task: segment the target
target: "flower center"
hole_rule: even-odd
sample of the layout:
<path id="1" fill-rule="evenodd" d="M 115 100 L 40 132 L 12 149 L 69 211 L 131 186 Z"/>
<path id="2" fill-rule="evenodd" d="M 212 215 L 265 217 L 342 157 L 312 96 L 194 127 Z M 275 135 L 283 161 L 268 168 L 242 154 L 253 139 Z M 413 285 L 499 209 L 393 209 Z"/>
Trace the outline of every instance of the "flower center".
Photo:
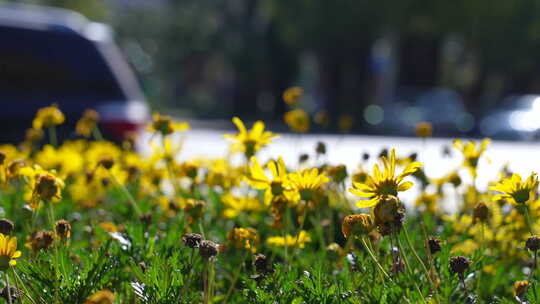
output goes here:
<path id="1" fill-rule="evenodd" d="M 519 190 L 512 195 L 512 196 L 516 202 L 521 204 L 527 202 L 529 199 L 529 191 L 526 189 L 521 189 L 523 190 Z"/>

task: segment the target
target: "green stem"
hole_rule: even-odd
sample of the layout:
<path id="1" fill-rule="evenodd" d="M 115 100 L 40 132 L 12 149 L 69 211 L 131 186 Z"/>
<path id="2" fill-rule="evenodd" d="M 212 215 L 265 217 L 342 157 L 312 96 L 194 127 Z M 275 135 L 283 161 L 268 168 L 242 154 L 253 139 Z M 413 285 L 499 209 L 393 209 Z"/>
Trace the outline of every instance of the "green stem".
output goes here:
<path id="1" fill-rule="evenodd" d="M 374 254 L 370 249 L 365 239 L 365 237 L 362 237 L 361 240 L 368 254 L 373 261 L 377 266 L 379 270 L 384 276 L 387 279 L 393 282 L 393 280 L 392 279 L 384 269 Z"/>
<path id="2" fill-rule="evenodd" d="M 97 125 L 92 129 L 92 133 L 95 139 L 99 141 L 102 141 L 103 139 L 103 137 Z"/>
<path id="3" fill-rule="evenodd" d="M 109 169 L 109 175 L 117 187 L 121 189 L 123 191 L 129 202 L 135 211 L 138 217 L 139 217 L 143 214 L 142 213 L 134 198 L 133 197 L 126 187 L 119 182 L 114 175 Z"/>
<path id="4" fill-rule="evenodd" d="M 188 276 L 186 282 L 184 282 L 184 286 L 183 286 L 181 294 L 182 300 L 185 299 L 186 295 L 186 291 L 191 283 L 191 281 L 192 271 L 195 253 L 195 249 L 192 248 L 191 251 L 189 263 L 189 269 Z"/>
<path id="5" fill-rule="evenodd" d="M 241 271 L 242 270 L 245 263 L 245 261 L 249 252 L 248 250 L 244 250 L 245 252 L 242 258 L 240 267 L 237 267 L 236 271 L 231 282 L 231 284 L 229 288 L 223 301 L 223 303 L 227 303 L 228 300 L 233 291 Z"/>
<path id="6" fill-rule="evenodd" d="M 202 222 L 202 218 L 198 220 L 198 226 L 201 234 L 204 239 L 206 239 L 205 233 L 203 227 Z"/>
<path id="7" fill-rule="evenodd" d="M 424 303 L 428 303 L 427 302 L 416 281 L 414 277 L 414 274 L 407 257 L 405 253 L 401 253 L 404 247 L 401 242 L 398 236 L 396 234 L 395 237 L 397 241 L 399 249 L 399 253 L 402 257 L 405 264 L 405 266 L 409 274 L 410 279 L 412 280 L 417 291 L 420 295 Z M 431 281 L 431 279 L 428 274 L 427 274 L 430 281 Z"/>
<path id="8" fill-rule="evenodd" d="M 531 223 L 530 214 L 529 216 L 528 206 L 524 206 L 524 214 L 526 221 L 526 222 L 529 232 L 531 235 L 532 236 L 534 235 L 533 228 Z"/>
<path id="9" fill-rule="evenodd" d="M 56 148 L 58 143 L 57 138 L 56 129 L 57 128 L 53 125 L 48 128 L 49 139 L 51 144 L 54 148 Z"/>
<path id="10" fill-rule="evenodd" d="M 409 237 L 406 225 L 403 225 L 403 232 L 404 232 L 407 243 L 413 254 L 421 266 L 425 273 L 432 286 L 433 290 L 436 290 L 436 285 L 433 281 L 430 275 L 429 271 L 419 256 L 412 243 Z M 397 238 L 398 240 L 399 242 L 399 238 Z"/>
<path id="11" fill-rule="evenodd" d="M 14 279 L 16 283 L 20 281 L 22 287 L 23 287 L 25 296 L 32 304 L 36 304 L 36 303 L 32 297 L 31 297 L 29 292 L 21 278 L 18 275 L 13 267 L 12 266 L 12 270 L 14 275 Z M 43 303 L 47 302 L 42 298 L 40 296 L 40 298 L 42 302 Z M 16 285 L 17 289 L 19 285 Z M 22 298 L 21 301 L 22 303 Z"/>
<path id="12" fill-rule="evenodd" d="M 6 282 L 6 286 L 8 298 L 7 300 L 8 304 L 12 304 L 11 290 L 9 282 L 8 273 L 6 272 L 4 272 Z"/>

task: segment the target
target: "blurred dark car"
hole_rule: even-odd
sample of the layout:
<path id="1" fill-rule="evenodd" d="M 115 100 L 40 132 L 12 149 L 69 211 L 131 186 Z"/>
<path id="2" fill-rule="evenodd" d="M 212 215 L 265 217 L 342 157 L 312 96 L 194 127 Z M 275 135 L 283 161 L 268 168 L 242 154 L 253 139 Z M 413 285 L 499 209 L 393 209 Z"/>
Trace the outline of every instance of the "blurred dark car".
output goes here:
<path id="1" fill-rule="evenodd" d="M 389 105 L 381 107 L 380 111 L 382 115 L 380 121 L 375 125 L 382 134 L 390 134 L 404 136 L 413 136 L 416 124 L 423 121 L 430 122 L 433 126 L 434 136 L 448 136 L 453 137 L 459 135 L 473 135 L 475 124 L 474 116 L 467 111 L 462 98 L 460 94 L 453 90 L 445 88 L 439 88 L 423 89 L 417 88 L 403 87 L 396 90 L 395 96 Z"/>
<path id="2" fill-rule="evenodd" d="M 480 122 L 480 130 L 483 136 L 501 139 L 516 140 L 531 140 L 540 138 L 540 95 L 513 95 L 504 99 L 500 105 L 496 107 L 491 111 L 484 115 Z"/>
<path id="3" fill-rule="evenodd" d="M 23 138 L 25 130 L 30 126 L 37 109 L 57 103 L 66 116 L 66 123 L 57 130 L 62 138 L 74 137 L 74 125 L 85 109 L 92 108 L 100 114 L 102 131 L 108 139 L 119 140 L 128 132 L 137 130 L 148 118 L 149 112 L 145 99 L 133 74 L 113 40 L 112 32 L 106 25 L 89 21 L 81 15 L 71 11 L 45 7 L 13 4 L 0 6 L 0 141 L 16 141 Z"/>

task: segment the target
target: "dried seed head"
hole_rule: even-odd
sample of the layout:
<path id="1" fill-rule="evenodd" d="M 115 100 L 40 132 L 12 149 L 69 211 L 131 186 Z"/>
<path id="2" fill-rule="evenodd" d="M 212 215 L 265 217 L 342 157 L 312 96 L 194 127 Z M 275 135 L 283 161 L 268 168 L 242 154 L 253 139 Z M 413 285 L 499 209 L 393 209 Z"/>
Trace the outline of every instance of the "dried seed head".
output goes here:
<path id="1" fill-rule="evenodd" d="M 373 230 L 374 226 L 373 220 L 369 214 L 355 214 L 353 215 L 348 215 L 343 219 L 342 224 L 342 232 L 345 238 L 349 238 L 351 236 L 356 237 L 360 237 L 366 235 Z"/>
<path id="2" fill-rule="evenodd" d="M 331 243 L 326 247 L 327 257 L 330 260 L 334 262 L 338 261 L 343 255 L 344 257 L 344 251 L 339 244 L 335 243 Z"/>
<path id="3" fill-rule="evenodd" d="M 48 231 L 41 230 L 34 232 L 30 235 L 29 236 L 29 242 L 26 244 L 35 252 L 36 252 L 42 249 L 47 250 L 48 248 L 52 246 L 54 240 L 54 236 L 52 232 Z"/>
<path id="4" fill-rule="evenodd" d="M 540 249 L 540 237 L 536 235 L 533 235 L 527 239 L 525 246 L 525 248 L 531 251 L 536 251 Z"/>
<path id="5" fill-rule="evenodd" d="M 13 222 L 7 219 L 3 218 L 1 219 L 0 220 L 0 233 L 7 235 L 11 233 L 14 227 L 14 226 Z"/>
<path id="6" fill-rule="evenodd" d="M 192 248 L 198 248 L 203 238 L 200 234 L 193 233 L 190 233 L 183 235 L 182 240 L 185 245 L 186 246 Z"/>
<path id="7" fill-rule="evenodd" d="M 469 267 L 472 262 L 467 258 L 463 256 L 456 256 L 458 257 L 453 257 L 449 259 L 450 267 L 450 269 L 452 273 L 463 274 Z"/>
<path id="8" fill-rule="evenodd" d="M 145 263 L 146 262 L 140 262 L 138 265 L 142 272 L 145 273 L 147 269 L 147 267 Z"/>
<path id="9" fill-rule="evenodd" d="M 319 154 L 326 154 L 326 145 L 322 142 L 318 142 L 316 146 L 316 153 Z"/>
<path id="10" fill-rule="evenodd" d="M 523 296 L 527 291 L 528 288 L 530 284 L 527 280 L 524 280 L 520 281 L 516 281 L 513 286 L 513 290 L 514 296 L 518 297 L 518 298 Z"/>
<path id="11" fill-rule="evenodd" d="M 440 240 L 435 238 L 429 238 L 428 243 L 428 245 L 430 252 L 432 255 L 437 253 L 437 252 L 441 251 L 441 249 Z"/>
<path id="12" fill-rule="evenodd" d="M 52 199 L 53 197 L 57 196 L 57 194 L 59 190 L 59 186 L 55 177 L 51 175 L 47 174 L 43 174 L 38 177 L 36 188 L 35 191 L 42 199 L 47 201 Z"/>
<path id="13" fill-rule="evenodd" d="M 10 301 L 9 297 L 11 297 L 11 301 L 12 303 L 16 303 L 19 298 L 20 292 L 15 286 L 11 286 L 11 285 L 8 287 L 5 287 L 0 290 L 0 296 L 6 300 L 6 303 L 11 303 L 8 301 Z M 8 289 L 9 287 L 9 292 L 8 293 Z"/>
<path id="14" fill-rule="evenodd" d="M 376 205 L 373 212 L 375 220 L 375 224 L 378 228 L 379 232 L 383 235 L 388 235 L 399 232 L 401 228 L 405 214 L 405 210 L 404 206 L 399 199 L 395 196 L 387 195 Z"/>
<path id="15" fill-rule="evenodd" d="M 57 236 L 62 239 L 63 238 L 69 238 L 71 234 L 71 226 L 69 222 L 65 220 L 60 220 L 56 222 L 55 227 L 55 231 Z"/>
<path id="16" fill-rule="evenodd" d="M 396 274 L 404 272 L 405 268 L 405 265 L 400 259 L 392 264 L 391 269 L 392 273 Z"/>
<path id="17" fill-rule="evenodd" d="M 362 159 L 364 162 L 369 160 L 370 156 L 371 155 L 367 152 L 363 152 L 362 155 Z"/>
<path id="18" fill-rule="evenodd" d="M 147 227 L 151 224 L 152 220 L 152 213 L 148 212 L 149 213 L 143 213 L 139 218 L 140 221 Z"/>
<path id="19" fill-rule="evenodd" d="M 254 265 L 257 272 L 260 273 L 265 273 L 267 272 L 268 264 L 268 260 L 266 256 L 262 254 L 258 254 L 254 256 L 254 260 L 253 265 Z"/>
<path id="20" fill-rule="evenodd" d="M 202 258 L 206 260 L 207 260 L 214 257 L 218 254 L 218 244 L 208 240 L 204 240 L 200 242 L 199 249 L 199 253 Z"/>
<path id="21" fill-rule="evenodd" d="M 489 210 L 486 204 L 482 202 L 479 202 L 475 207 L 473 211 L 473 223 L 482 222 L 486 222 L 489 216 Z"/>

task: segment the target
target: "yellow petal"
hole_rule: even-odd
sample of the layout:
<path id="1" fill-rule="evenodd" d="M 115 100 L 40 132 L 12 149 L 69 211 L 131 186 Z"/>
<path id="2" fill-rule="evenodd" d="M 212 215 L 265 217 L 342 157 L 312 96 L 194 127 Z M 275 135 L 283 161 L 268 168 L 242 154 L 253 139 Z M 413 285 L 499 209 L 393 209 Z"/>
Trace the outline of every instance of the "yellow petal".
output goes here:
<path id="1" fill-rule="evenodd" d="M 409 189 L 413 186 L 413 183 L 409 181 L 405 182 L 404 182 L 400 184 L 399 183 L 398 190 L 399 191 L 405 191 Z"/>
<path id="2" fill-rule="evenodd" d="M 238 129 L 240 134 L 246 134 L 247 132 L 247 131 L 244 124 L 243 123 L 238 117 L 233 117 L 232 122 L 235 124 Z"/>
<path id="3" fill-rule="evenodd" d="M 359 208 L 365 208 L 372 207 L 378 204 L 378 199 L 374 198 L 370 200 L 364 200 L 358 201 L 356 202 L 356 206 Z"/>

